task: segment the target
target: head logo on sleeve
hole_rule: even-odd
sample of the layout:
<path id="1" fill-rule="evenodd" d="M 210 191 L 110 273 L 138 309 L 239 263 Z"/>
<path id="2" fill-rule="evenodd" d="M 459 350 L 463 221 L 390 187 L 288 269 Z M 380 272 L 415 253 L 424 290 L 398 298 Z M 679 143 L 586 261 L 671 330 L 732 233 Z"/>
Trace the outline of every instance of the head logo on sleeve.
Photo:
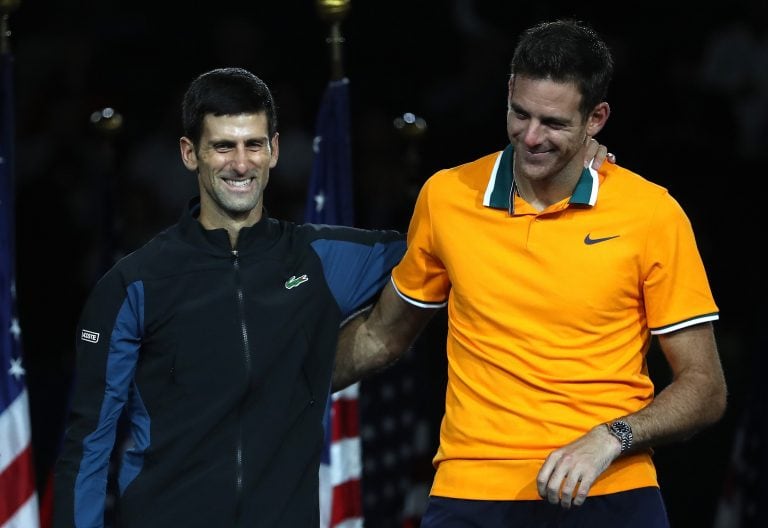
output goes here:
<path id="1" fill-rule="evenodd" d="M 81 340 L 92 343 L 98 343 L 99 337 L 99 333 L 83 329 L 81 332 Z"/>

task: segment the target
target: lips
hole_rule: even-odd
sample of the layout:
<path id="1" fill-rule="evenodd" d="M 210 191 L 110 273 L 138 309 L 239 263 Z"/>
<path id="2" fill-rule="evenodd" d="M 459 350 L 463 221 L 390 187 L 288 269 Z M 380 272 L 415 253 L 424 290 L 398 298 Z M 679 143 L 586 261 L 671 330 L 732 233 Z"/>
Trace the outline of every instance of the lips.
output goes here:
<path id="1" fill-rule="evenodd" d="M 533 157 L 535 159 L 542 157 L 542 156 L 551 152 L 551 150 L 538 150 L 540 151 L 524 150 L 525 154 L 529 157 Z"/>

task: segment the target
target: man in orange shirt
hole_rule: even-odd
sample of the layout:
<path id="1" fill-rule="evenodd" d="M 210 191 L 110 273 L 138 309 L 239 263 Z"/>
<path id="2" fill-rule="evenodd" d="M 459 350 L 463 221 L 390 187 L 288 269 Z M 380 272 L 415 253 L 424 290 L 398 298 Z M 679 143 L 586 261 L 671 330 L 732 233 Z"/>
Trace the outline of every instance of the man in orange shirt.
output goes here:
<path id="1" fill-rule="evenodd" d="M 578 526 L 665 527 L 669 524 L 651 456 L 651 446 L 685 439 L 721 418 L 726 405 L 726 387 L 711 323 L 719 317 L 688 216 L 667 190 L 616 164 L 602 164 L 598 170 L 582 167 L 587 145 L 605 124 L 611 111 L 605 99 L 614 64 L 609 48 L 591 28 L 576 20 L 561 20 L 535 25 L 523 34 L 515 51 L 509 82 L 507 124 L 510 146 L 469 163 L 437 172 L 421 188 L 408 231 L 408 252 L 392 273 L 392 280 L 369 315 L 352 321 L 342 332 L 333 384 L 336 390 L 397 360 L 437 308 L 448 305 L 448 383 L 433 485 L 421 528 L 441 527 Z M 655 335 L 673 373 L 673 381 L 655 396 L 645 358 Z"/>

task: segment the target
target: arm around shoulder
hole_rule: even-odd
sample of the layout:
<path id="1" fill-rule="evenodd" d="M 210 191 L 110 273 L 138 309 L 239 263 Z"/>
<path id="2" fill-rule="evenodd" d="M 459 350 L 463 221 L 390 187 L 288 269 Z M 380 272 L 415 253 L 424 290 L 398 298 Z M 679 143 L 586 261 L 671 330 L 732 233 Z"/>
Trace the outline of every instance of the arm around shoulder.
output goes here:
<path id="1" fill-rule="evenodd" d="M 379 298 L 371 310 L 352 319 L 345 324 L 340 331 L 332 382 L 332 390 L 337 391 L 392 364 L 404 354 L 436 311 L 435 309 L 421 308 L 402 299 L 390 282 L 383 290 Z"/>

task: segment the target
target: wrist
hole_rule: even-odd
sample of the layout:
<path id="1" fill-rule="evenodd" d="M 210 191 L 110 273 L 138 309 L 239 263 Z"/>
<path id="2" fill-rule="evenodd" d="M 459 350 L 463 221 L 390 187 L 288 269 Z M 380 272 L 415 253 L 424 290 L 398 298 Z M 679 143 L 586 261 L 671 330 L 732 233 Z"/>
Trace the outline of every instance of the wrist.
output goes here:
<path id="1" fill-rule="evenodd" d="M 623 454 L 632 448 L 633 440 L 633 436 L 632 429 L 629 423 L 624 420 L 614 420 L 604 424 L 611 435 L 618 440 L 620 447 L 620 454 Z"/>

